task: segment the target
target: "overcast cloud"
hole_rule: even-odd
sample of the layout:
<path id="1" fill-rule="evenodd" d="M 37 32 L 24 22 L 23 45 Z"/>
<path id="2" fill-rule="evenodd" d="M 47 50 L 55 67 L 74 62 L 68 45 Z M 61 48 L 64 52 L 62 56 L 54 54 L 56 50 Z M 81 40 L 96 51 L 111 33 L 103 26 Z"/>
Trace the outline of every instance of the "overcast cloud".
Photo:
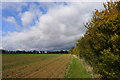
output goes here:
<path id="1" fill-rule="evenodd" d="M 3 49 L 14 50 L 20 49 L 25 50 L 51 50 L 68 49 L 73 46 L 75 45 L 76 40 L 77 40 L 82 36 L 83 36 L 86 30 L 86 29 L 83 25 L 83 23 L 85 23 L 89 20 L 90 20 L 92 13 L 95 9 L 99 9 L 99 10 L 103 9 L 102 3 L 89 3 L 85 2 L 87 3 L 70 3 L 67 5 L 57 5 L 49 8 L 47 12 L 47 13 L 42 15 L 41 11 L 37 9 L 35 11 L 34 9 L 32 10 L 37 12 L 32 12 L 31 8 L 27 11 L 23 13 L 20 13 L 22 25 L 27 26 L 34 21 L 35 25 L 31 26 L 29 29 L 25 29 L 21 32 L 10 32 L 9 35 L 3 37 L 3 42 L 2 40 L 3 45 Z"/>

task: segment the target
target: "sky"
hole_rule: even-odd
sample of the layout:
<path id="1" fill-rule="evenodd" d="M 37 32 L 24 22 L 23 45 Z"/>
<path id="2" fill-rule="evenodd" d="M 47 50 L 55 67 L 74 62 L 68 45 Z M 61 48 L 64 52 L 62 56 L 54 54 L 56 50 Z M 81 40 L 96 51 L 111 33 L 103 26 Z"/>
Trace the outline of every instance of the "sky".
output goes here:
<path id="1" fill-rule="evenodd" d="M 2 41 L 2 43 L 0 44 L 1 48 L 0 46 L 1 49 L 12 50 L 68 50 L 73 46 L 75 46 L 76 40 L 80 39 L 85 33 L 86 29 L 84 26 L 84 24 L 90 20 L 95 9 L 102 10 L 103 8 L 103 2 L 2 2 L 2 6 L 0 6 L 0 10 L 1 10 L 0 14 L 2 14 L 1 19 L 1 23 L 0 24 L 2 27 L 2 29 L 0 29 L 0 38 Z"/>

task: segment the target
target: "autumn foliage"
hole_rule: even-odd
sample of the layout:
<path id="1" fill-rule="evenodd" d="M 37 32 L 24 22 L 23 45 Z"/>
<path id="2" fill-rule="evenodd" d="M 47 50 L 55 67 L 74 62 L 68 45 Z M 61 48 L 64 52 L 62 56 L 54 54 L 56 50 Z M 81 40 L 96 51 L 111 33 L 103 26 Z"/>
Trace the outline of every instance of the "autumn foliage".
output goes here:
<path id="1" fill-rule="evenodd" d="M 76 47 L 71 48 L 71 50 L 69 51 L 71 54 L 75 54 L 86 60 L 93 68 L 95 73 L 99 73 L 101 76 L 101 78 L 107 78 L 105 79 L 112 78 L 120 79 L 120 1 L 111 2 L 113 1 L 109 2 L 108 2 L 104 4 L 103 3 L 104 9 L 105 10 L 100 11 L 96 10 L 94 13 L 92 18 L 90 22 L 86 23 L 85 28 L 86 26 L 87 30 L 84 36 L 78 40 L 77 39 Z"/>

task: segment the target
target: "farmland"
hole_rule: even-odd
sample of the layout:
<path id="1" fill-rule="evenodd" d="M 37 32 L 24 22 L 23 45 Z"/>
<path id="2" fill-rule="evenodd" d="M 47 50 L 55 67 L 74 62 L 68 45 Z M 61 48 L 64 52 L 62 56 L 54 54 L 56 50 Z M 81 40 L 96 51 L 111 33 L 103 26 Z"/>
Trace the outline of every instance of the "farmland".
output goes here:
<path id="1" fill-rule="evenodd" d="M 79 65 L 81 65 L 79 61 L 74 58 L 73 57 L 72 55 L 68 54 L 3 54 L 2 57 L 2 71 L 3 69 L 2 76 L 4 78 L 90 78 L 88 73 L 86 71 L 83 65 L 81 66 Z"/>
<path id="2" fill-rule="evenodd" d="M 65 72 L 70 62 L 71 56 L 67 54 L 40 54 L 14 54 L 15 55 L 11 54 L 4 54 L 2 58 L 3 58 L 3 70 L 2 77 L 5 78 L 64 78 Z"/>

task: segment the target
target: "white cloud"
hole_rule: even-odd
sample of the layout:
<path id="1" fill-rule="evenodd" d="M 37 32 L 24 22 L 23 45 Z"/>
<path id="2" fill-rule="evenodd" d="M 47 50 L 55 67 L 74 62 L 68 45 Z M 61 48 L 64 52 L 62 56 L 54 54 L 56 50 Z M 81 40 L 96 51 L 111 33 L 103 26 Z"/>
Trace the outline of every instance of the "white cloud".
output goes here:
<path id="1" fill-rule="evenodd" d="M 13 16 L 10 16 L 6 18 L 3 18 L 4 20 L 12 24 L 13 24 L 16 29 L 20 29 L 20 28 L 15 19 Z"/>
<path id="2" fill-rule="evenodd" d="M 21 19 L 23 26 L 29 26 L 29 25 L 34 23 L 35 20 L 36 22 L 36 19 L 42 15 L 42 13 L 39 8 L 38 5 L 37 5 L 33 3 L 31 3 L 28 11 L 23 12 L 25 13 L 20 13 L 21 17 Z"/>
<path id="3" fill-rule="evenodd" d="M 0 49 L 4 49 L 2 47 L 2 37 L 0 35 Z"/>
<path id="4" fill-rule="evenodd" d="M 9 36 L 7 36 L 3 37 L 3 48 L 6 49 L 25 49 L 29 50 L 31 49 L 42 50 L 40 49 L 49 50 L 60 49 L 64 49 L 72 47 L 75 43 L 75 41 L 81 37 L 85 33 L 86 29 L 83 25 L 88 19 L 90 19 L 91 14 L 94 9 L 97 8 L 102 9 L 102 7 L 98 7 L 103 3 L 69 3 L 71 4 L 64 6 L 66 5 L 62 5 L 54 6 L 54 7 L 49 9 L 47 13 L 41 16 L 39 16 L 39 19 L 34 26 L 31 27 L 27 30 L 22 31 L 24 32 L 13 32 L 9 33 Z"/>
<path id="5" fill-rule="evenodd" d="M 3 2 L 2 5 L 2 9 L 6 9 L 11 11 L 12 12 L 21 12 L 23 7 L 26 6 L 28 6 L 28 4 L 24 2 Z"/>
<path id="6" fill-rule="evenodd" d="M 23 13 L 22 17 L 21 18 L 21 19 L 23 26 L 27 26 L 31 23 L 32 23 L 34 17 L 34 13 L 33 15 L 32 13 L 28 11 L 28 12 Z"/>
<path id="7" fill-rule="evenodd" d="M 104 2 L 109 1 L 111 0 L 0 0 L 3 2 Z M 116 0 L 112 0 L 114 1 Z"/>

